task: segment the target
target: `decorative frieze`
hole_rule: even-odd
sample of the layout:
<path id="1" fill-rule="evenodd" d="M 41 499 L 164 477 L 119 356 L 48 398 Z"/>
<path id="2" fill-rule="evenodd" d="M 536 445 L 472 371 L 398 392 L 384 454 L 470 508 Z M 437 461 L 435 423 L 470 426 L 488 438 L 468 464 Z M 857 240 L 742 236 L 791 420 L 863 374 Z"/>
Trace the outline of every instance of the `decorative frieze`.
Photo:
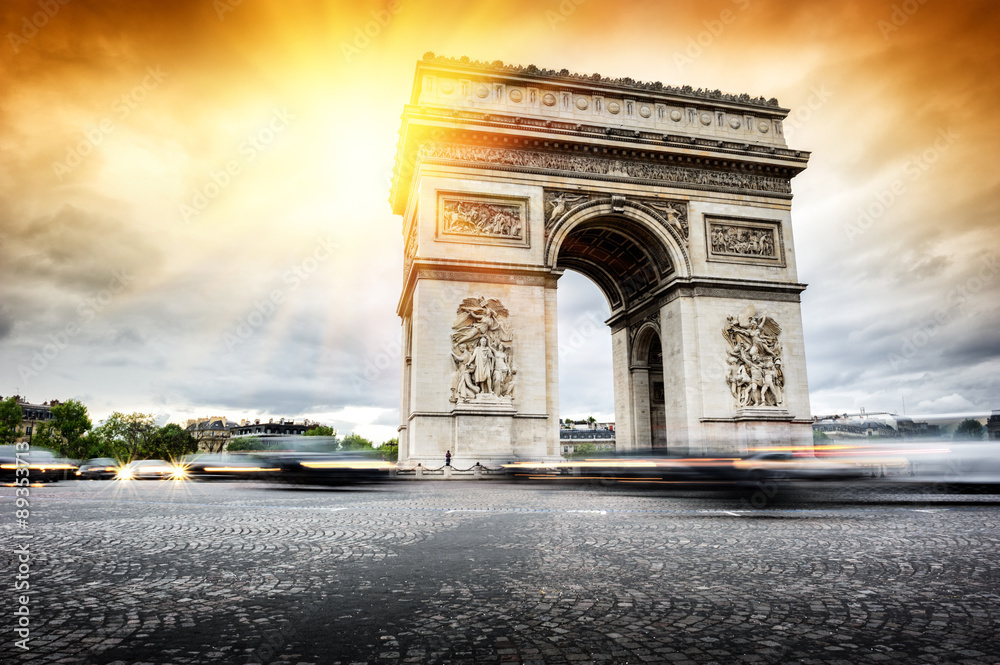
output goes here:
<path id="1" fill-rule="evenodd" d="M 755 220 L 715 217 L 706 215 L 706 224 L 707 256 L 710 261 L 737 263 L 754 263 L 764 265 L 784 266 L 785 262 L 780 222 L 775 220 Z"/>
<path id="2" fill-rule="evenodd" d="M 750 303 L 736 316 L 729 316 L 723 329 L 723 336 L 729 345 L 726 380 L 730 388 L 736 408 L 759 407 L 781 407 L 783 399 L 784 376 L 780 345 L 778 341 L 781 329 L 777 322 L 765 314 L 758 315 L 754 306 Z"/>
<path id="3" fill-rule="evenodd" d="M 599 192 L 575 192 L 546 189 L 544 195 L 546 242 L 550 232 L 562 218 L 583 204 L 601 200 L 611 202 L 614 211 L 621 212 L 631 202 L 646 207 L 664 228 L 673 230 L 678 237 L 686 242 L 689 237 L 688 206 L 685 201 L 681 201 L 648 197 L 614 196 Z"/>
<path id="4" fill-rule="evenodd" d="M 441 142 L 426 142 L 420 146 L 420 158 L 425 159 L 437 159 L 473 163 L 482 163 L 541 170 L 591 174 L 614 178 L 622 178 L 668 182 L 701 187 L 713 187 L 754 191 L 781 194 L 791 194 L 789 179 L 747 173 L 689 168 L 647 161 L 613 159 L 594 156 L 479 146 Z"/>
<path id="5" fill-rule="evenodd" d="M 438 208 L 438 239 L 465 242 L 490 243 L 506 244 L 527 247 L 529 243 L 528 212 L 527 199 L 508 197 L 493 197 L 463 194 L 439 193 Z"/>

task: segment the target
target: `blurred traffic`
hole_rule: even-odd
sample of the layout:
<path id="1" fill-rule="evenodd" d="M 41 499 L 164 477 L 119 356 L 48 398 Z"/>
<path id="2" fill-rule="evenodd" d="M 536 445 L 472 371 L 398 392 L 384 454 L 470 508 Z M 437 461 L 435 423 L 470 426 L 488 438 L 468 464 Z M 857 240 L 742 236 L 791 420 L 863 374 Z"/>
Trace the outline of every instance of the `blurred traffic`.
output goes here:
<path id="1" fill-rule="evenodd" d="M 535 461 L 512 461 L 494 468 L 477 464 L 464 470 L 443 463 L 438 467 L 402 464 L 384 458 L 377 450 L 340 450 L 336 437 L 287 437 L 279 450 L 189 454 L 176 459 L 119 460 L 108 457 L 77 461 L 61 458 L 42 448 L 19 452 L 14 446 L 0 447 L 0 475 L 4 482 L 14 482 L 18 468 L 26 468 L 32 482 L 51 482 L 70 479 L 121 482 L 156 480 L 177 482 L 250 481 L 299 486 L 335 486 L 437 478 L 548 483 L 554 485 L 589 484 L 669 489 L 673 492 L 738 491 L 753 492 L 767 486 L 771 495 L 780 489 L 819 485 L 829 487 L 866 485 L 927 487 L 939 492 L 1000 491 L 1000 446 L 991 443 L 948 440 L 912 442 L 840 442 L 801 446 L 755 447 L 740 455 L 678 456 L 636 453 Z"/>

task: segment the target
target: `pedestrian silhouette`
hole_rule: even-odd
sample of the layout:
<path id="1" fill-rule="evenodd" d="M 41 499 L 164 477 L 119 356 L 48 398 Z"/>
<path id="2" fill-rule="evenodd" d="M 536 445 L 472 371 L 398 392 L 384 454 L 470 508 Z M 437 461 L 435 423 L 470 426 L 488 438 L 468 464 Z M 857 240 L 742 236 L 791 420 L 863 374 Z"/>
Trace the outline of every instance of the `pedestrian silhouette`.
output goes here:
<path id="1" fill-rule="evenodd" d="M 452 455 L 450 451 L 450 450 L 445 452 L 445 466 L 451 466 L 451 461 Z"/>

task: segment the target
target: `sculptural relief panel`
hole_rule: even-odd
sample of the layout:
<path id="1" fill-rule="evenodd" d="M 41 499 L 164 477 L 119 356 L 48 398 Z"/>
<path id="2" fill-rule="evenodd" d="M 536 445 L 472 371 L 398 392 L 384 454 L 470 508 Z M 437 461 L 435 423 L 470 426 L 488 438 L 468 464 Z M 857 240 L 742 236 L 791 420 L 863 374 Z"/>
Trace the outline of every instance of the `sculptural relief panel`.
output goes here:
<path id="1" fill-rule="evenodd" d="M 775 320 L 767 315 L 758 313 L 754 305 L 749 304 L 736 316 L 729 316 L 723 328 L 723 336 L 729 344 L 726 380 L 730 388 L 736 408 L 781 407 L 784 400 L 783 389 L 785 382 L 781 346 L 778 339 L 782 329 Z"/>
<path id="2" fill-rule="evenodd" d="M 438 217 L 437 232 L 438 240 L 508 245 L 529 247 L 529 227 L 528 202 L 526 198 L 481 196 L 440 192 L 438 199 Z"/>
<path id="3" fill-rule="evenodd" d="M 439 142 L 427 142 L 420 146 L 420 159 L 440 159 L 476 163 L 485 163 L 516 167 L 589 174 L 618 178 L 671 182 L 697 186 L 758 191 L 779 194 L 791 194 L 790 181 L 785 178 L 753 174 L 736 171 L 724 171 L 690 168 L 649 161 L 615 159 L 585 155 L 503 148 Z"/>
<path id="4" fill-rule="evenodd" d="M 785 261 L 780 222 L 775 220 L 753 220 L 715 217 L 706 215 L 707 260 L 734 263 L 746 263 L 784 267 Z"/>
<path id="5" fill-rule="evenodd" d="M 458 308 L 451 335 L 453 368 L 450 401 L 454 403 L 469 403 L 493 405 L 511 405 L 513 401 L 517 368 L 515 362 L 513 336 L 508 320 L 509 312 L 498 299 L 488 299 L 481 296 L 464 299 Z"/>

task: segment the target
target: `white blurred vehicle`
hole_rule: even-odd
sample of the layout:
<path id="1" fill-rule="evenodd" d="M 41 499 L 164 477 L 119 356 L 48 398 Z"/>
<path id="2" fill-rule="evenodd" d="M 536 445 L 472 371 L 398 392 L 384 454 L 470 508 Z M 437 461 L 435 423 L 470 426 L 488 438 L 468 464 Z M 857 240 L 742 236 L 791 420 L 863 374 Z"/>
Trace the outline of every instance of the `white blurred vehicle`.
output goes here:
<path id="1" fill-rule="evenodd" d="M 117 480 L 150 479 L 182 479 L 187 476 L 183 467 L 163 460 L 138 460 L 121 467 L 116 476 Z"/>

